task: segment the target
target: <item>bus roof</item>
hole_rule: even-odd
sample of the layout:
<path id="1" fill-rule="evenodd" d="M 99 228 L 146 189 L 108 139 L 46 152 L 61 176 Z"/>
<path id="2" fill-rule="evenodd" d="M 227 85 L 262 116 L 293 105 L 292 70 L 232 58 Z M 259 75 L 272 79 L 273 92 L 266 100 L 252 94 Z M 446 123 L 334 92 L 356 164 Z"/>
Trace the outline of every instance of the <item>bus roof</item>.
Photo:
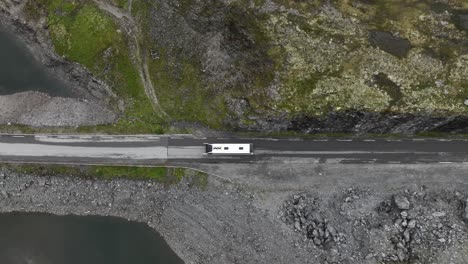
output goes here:
<path id="1" fill-rule="evenodd" d="M 209 154 L 251 154 L 252 152 L 252 144 L 248 143 L 238 143 L 234 144 L 230 143 L 217 143 L 215 144 L 206 144 L 206 153 Z"/>

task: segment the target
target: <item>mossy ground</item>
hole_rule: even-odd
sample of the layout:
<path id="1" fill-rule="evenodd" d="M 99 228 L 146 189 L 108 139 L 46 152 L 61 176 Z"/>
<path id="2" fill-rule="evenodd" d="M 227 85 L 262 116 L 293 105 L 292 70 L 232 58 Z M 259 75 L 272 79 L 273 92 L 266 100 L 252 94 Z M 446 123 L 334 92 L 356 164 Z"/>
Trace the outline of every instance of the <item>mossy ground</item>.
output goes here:
<path id="1" fill-rule="evenodd" d="M 75 166 L 53 165 L 25 164 L 0 164 L 0 168 L 6 169 L 11 171 L 41 176 L 65 176 L 109 180 L 120 178 L 134 180 L 152 180 L 168 186 L 176 184 L 184 180 L 188 181 L 189 186 L 197 187 L 203 189 L 208 185 L 208 174 L 198 171 L 185 168 L 169 167 L 143 167 L 121 166 Z"/>

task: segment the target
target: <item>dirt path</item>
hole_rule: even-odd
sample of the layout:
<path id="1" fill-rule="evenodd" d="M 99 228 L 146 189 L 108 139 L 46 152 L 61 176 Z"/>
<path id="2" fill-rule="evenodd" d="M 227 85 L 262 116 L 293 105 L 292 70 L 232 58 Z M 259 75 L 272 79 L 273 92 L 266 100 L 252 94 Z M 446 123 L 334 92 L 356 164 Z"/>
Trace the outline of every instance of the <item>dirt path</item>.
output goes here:
<path id="1" fill-rule="evenodd" d="M 141 47 L 138 39 L 140 35 L 139 30 L 132 16 L 130 10 L 128 13 L 120 9 L 102 1 L 96 0 L 94 1 L 100 9 L 105 11 L 113 16 L 118 20 L 122 27 L 126 30 L 128 35 L 133 39 L 133 43 L 135 51 L 135 56 L 137 60 L 138 71 L 144 87 L 146 95 L 147 95 L 151 102 L 154 110 L 159 114 L 167 118 L 167 114 L 161 107 L 153 86 L 149 72 L 147 62 L 145 56 L 141 51 Z M 131 1 L 129 5 L 131 8 Z"/>

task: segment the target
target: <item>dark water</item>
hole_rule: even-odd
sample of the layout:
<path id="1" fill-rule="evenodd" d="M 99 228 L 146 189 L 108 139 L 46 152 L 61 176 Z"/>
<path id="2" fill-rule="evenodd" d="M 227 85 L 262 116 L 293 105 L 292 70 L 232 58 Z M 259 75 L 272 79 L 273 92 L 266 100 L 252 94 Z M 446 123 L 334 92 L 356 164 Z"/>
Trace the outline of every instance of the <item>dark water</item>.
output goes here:
<path id="1" fill-rule="evenodd" d="M 455 20 L 455 24 L 462 30 L 468 31 L 468 11 L 465 11 L 465 13 L 460 13 L 455 15 L 454 20 Z"/>
<path id="2" fill-rule="evenodd" d="M 36 61 L 24 45 L 15 39 L 13 35 L 4 31 L 0 26 L 0 95 L 15 94 L 13 93 L 28 91 L 39 91 L 54 96 L 58 96 L 67 97 L 71 95 L 70 90 L 65 84 L 57 79 L 51 78 L 46 72 L 45 67 Z"/>
<path id="3" fill-rule="evenodd" d="M 183 264 L 162 238 L 145 224 L 130 222 L 120 218 L 88 216 L 60 216 L 32 213 L 9 213 L 0 215 L 0 264 L 7 264 Z"/>
<path id="4" fill-rule="evenodd" d="M 369 32 L 369 40 L 370 44 L 379 48 L 384 51 L 393 55 L 399 58 L 402 58 L 406 56 L 408 52 L 412 47 L 410 42 L 406 39 L 395 36 L 388 32 L 387 32 L 373 30 Z"/>

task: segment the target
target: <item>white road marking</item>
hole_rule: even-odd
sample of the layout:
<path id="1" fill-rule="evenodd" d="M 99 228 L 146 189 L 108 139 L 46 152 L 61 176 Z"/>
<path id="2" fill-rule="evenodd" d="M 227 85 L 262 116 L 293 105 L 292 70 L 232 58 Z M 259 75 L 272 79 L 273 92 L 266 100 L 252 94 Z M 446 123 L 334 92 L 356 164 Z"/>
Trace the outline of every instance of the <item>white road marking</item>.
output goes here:
<path id="1" fill-rule="evenodd" d="M 439 162 L 437 163 L 444 164 L 450 164 L 454 162 Z"/>
<path id="2" fill-rule="evenodd" d="M 46 135 L 35 135 L 35 140 L 40 142 L 59 143 L 75 143 L 98 142 L 148 142 L 160 140 L 160 137 L 152 137 L 124 136 L 79 136 L 75 137 L 65 136 L 60 136 L 58 137 Z"/>
<path id="3" fill-rule="evenodd" d="M 263 141 L 278 141 L 281 139 L 271 138 L 238 138 L 239 140 L 252 141 L 258 140 Z M 289 138 L 288 140 L 290 140 Z"/>
<path id="4" fill-rule="evenodd" d="M 26 136 L 20 135 L 15 135 L 12 137 L 19 138 L 23 138 Z"/>
<path id="5" fill-rule="evenodd" d="M 326 142 L 330 140 L 328 139 L 315 139 L 311 141 L 320 142 Z"/>
<path id="6" fill-rule="evenodd" d="M 393 142 L 400 142 L 403 140 L 399 139 L 387 139 L 384 141 Z"/>
<path id="7" fill-rule="evenodd" d="M 366 139 L 362 141 L 366 142 L 374 142 L 377 140 L 369 139 Z"/>
<path id="8" fill-rule="evenodd" d="M 337 141 L 344 142 L 349 142 L 354 140 L 351 139 L 337 139 Z"/>

